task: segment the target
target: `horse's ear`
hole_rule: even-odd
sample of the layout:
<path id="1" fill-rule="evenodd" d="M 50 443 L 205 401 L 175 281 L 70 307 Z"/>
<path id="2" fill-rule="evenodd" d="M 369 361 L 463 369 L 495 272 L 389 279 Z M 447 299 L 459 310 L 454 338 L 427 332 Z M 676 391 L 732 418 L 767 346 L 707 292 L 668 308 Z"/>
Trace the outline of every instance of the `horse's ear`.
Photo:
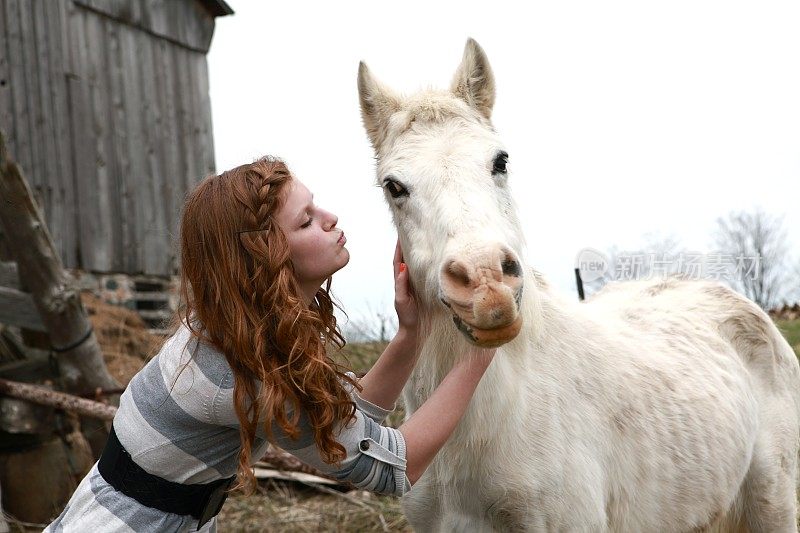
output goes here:
<path id="1" fill-rule="evenodd" d="M 373 76 L 364 62 L 359 63 L 358 82 L 358 89 L 363 123 L 372 144 L 376 151 L 386 136 L 386 132 L 390 116 L 400 108 L 399 98 L 383 85 Z"/>
<path id="2" fill-rule="evenodd" d="M 477 42 L 470 37 L 466 42 L 462 61 L 452 81 L 451 90 L 456 96 L 462 99 L 488 119 L 490 119 L 495 99 L 495 85 L 494 76 L 486 54 Z"/>

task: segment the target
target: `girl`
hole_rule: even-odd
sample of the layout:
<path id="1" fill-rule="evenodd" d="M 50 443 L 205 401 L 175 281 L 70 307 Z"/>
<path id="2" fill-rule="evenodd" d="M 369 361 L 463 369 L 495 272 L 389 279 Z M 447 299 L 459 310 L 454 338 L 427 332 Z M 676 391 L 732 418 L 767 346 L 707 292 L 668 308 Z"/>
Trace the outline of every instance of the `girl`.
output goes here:
<path id="1" fill-rule="evenodd" d="M 350 261 L 344 234 L 337 226 L 337 217 L 314 204 L 310 191 L 277 159 L 265 158 L 203 180 L 189 196 L 181 220 L 181 302 L 177 331 L 129 384 L 122 396 L 104 454 L 82 481 L 63 512 L 45 531 L 216 531 L 216 516 L 231 485 L 250 493 L 256 483 L 251 467 L 271 441 L 315 468 L 369 491 L 400 496 L 414 485 L 457 425 L 495 351 L 476 349 L 454 367 L 429 400 L 397 430 L 380 424 L 392 409 L 417 359 L 418 312 L 399 244 L 394 256 L 395 304 L 400 329 L 370 371 L 361 379 L 339 367 L 327 354 L 330 347 L 341 348 L 345 342 L 338 329 L 329 292 L 332 275 Z"/>

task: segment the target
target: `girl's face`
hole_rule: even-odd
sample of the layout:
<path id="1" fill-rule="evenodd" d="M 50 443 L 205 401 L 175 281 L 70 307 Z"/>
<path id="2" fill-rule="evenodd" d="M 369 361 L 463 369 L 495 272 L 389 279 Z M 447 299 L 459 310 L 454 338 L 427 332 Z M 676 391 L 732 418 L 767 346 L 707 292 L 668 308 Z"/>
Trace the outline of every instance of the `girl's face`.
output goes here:
<path id="1" fill-rule="evenodd" d="M 313 196 L 304 184 L 294 177 L 288 184 L 285 201 L 276 216 L 278 224 L 286 236 L 296 277 L 303 291 L 310 299 L 327 278 L 347 264 L 349 260 L 349 252 L 344 246 L 346 241 L 343 231 L 336 227 L 338 219 L 335 215 L 313 204 Z"/>

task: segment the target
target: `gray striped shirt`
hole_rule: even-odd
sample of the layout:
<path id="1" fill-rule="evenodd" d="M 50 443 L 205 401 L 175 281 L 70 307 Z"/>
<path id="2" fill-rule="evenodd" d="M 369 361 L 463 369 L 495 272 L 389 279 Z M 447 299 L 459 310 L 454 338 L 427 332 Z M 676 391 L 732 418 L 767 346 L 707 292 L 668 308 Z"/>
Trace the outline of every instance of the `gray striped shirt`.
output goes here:
<path id="1" fill-rule="evenodd" d="M 235 475 L 240 447 L 239 426 L 233 403 L 233 373 L 224 356 L 215 349 L 192 338 L 188 329 L 184 325 L 166 342 L 159 353 L 133 378 L 120 399 L 120 406 L 114 420 L 114 427 L 120 441 L 138 465 L 148 472 L 174 482 L 187 483 L 205 483 Z M 341 480 L 346 480 L 363 489 L 384 494 L 401 495 L 411 487 L 405 473 L 405 443 L 400 431 L 380 425 L 389 412 L 361 398 L 354 389 L 349 388 L 357 407 L 355 419 L 348 424 L 341 424 L 336 439 L 346 448 L 347 456 L 338 466 L 326 464 L 319 455 L 307 417 L 300 413 L 300 438 L 294 440 L 285 435 L 277 425 L 273 425 L 274 443 L 308 464 Z M 146 507 L 112 488 L 100 475 L 95 464 L 76 490 L 63 512 L 45 531 L 195 531 L 198 521 L 190 516 L 181 516 Z M 269 444 L 261 423 L 251 454 L 254 461 L 262 457 Z M 202 531 L 216 531 L 216 518 L 205 525 Z"/>

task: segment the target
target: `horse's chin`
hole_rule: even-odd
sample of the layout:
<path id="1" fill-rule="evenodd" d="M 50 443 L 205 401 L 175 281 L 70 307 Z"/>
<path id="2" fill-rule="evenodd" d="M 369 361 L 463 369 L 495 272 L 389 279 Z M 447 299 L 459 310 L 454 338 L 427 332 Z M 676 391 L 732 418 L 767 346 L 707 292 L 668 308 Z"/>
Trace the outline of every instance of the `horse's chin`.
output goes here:
<path id="1" fill-rule="evenodd" d="M 452 317 L 457 328 L 466 338 L 470 343 L 481 348 L 495 348 L 512 341 L 519 334 L 522 324 L 522 318 L 519 314 L 514 321 L 507 325 L 499 328 L 487 329 L 482 329 L 475 326 L 464 321 L 454 313 Z"/>

